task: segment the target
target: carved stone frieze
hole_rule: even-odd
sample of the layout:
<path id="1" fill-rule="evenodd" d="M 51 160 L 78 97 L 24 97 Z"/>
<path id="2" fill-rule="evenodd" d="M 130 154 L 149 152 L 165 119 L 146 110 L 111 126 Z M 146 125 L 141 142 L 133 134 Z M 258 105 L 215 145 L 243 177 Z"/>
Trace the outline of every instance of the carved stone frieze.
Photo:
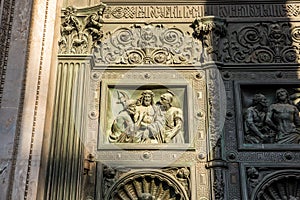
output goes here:
<path id="1" fill-rule="evenodd" d="M 199 62 L 199 45 L 192 38 L 176 27 L 167 28 L 162 25 L 145 25 L 143 26 L 135 25 L 128 28 L 127 27 L 119 28 L 112 33 L 108 33 L 104 39 L 103 37 L 103 45 L 97 50 L 94 53 L 96 63 L 103 64 L 120 64 L 124 65 L 141 64 L 158 64 L 162 65 L 173 64 L 195 64 Z"/>
<path id="2" fill-rule="evenodd" d="M 219 61 L 227 64 L 232 63 L 297 63 L 300 58 L 299 58 L 300 28 L 296 23 L 288 22 L 263 22 L 246 24 L 231 23 L 227 25 L 224 21 L 218 18 L 204 17 L 195 20 L 191 26 L 194 29 L 193 36 L 201 41 L 203 50 L 201 58 L 201 61 Z"/>
<path id="3" fill-rule="evenodd" d="M 59 54 L 91 54 L 92 50 L 100 45 L 100 41 L 103 36 L 102 25 L 103 21 L 102 18 L 103 12 L 106 6 L 105 4 L 101 3 L 97 12 L 86 16 L 77 15 L 77 9 L 73 7 L 68 7 L 64 10 L 62 20 L 61 28 L 60 33 L 61 31 L 61 37 L 59 41 Z"/>

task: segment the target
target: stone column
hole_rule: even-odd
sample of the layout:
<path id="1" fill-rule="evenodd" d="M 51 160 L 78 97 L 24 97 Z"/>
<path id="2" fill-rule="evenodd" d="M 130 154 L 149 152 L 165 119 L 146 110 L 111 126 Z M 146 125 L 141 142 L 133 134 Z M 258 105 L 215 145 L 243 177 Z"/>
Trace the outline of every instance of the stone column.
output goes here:
<path id="1" fill-rule="evenodd" d="M 52 127 L 52 134 L 51 138 L 47 177 L 48 177 L 47 183 L 48 183 L 45 195 L 45 199 L 55 199 L 59 200 L 64 199 L 81 199 L 81 193 L 82 180 L 84 172 L 83 166 L 84 146 L 84 140 L 86 128 L 87 112 L 87 104 L 90 70 L 91 56 L 75 55 L 73 56 L 59 56 L 57 75 L 56 89 Z"/>

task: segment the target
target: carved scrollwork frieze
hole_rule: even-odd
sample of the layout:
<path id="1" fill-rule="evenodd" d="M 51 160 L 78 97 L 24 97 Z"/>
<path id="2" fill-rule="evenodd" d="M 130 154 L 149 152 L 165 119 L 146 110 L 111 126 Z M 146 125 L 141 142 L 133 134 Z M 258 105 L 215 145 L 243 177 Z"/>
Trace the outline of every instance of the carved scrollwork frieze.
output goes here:
<path id="1" fill-rule="evenodd" d="M 282 22 L 278 23 L 259 23 L 248 26 L 243 27 L 240 29 L 232 32 L 233 38 L 231 41 L 231 46 L 232 62 L 241 63 L 241 62 L 252 63 L 294 63 L 298 61 L 298 57 L 299 49 L 297 44 L 299 44 L 299 39 L 300 27 L 292 27 L 290 23 L 286 22 Z"/>
<path id="2" fill-rule="evenodd" d="M 220 18 L 210 17 L 204 17 L 195 20 L 191 26 L 194 29 L 193 36 L 201 41 L 203 50 L 201 57 L 203 62 L 208 61 L 216 61 L 226 63 L 297 63 L 299 60 L 300 26 L 291 22 L 263 22 L 246 24 L 232 23 L 228 23 Z"/>
<path id="3" fill-rule="evenodd" d="M 121 64 L 125 65 L 140 64 L 158 64 L 162 65 L 171 64 L 194 64 L 199 62 L 199 46 L 196 41 L 195 41 L 181 30 L 175 27 L 168 28 L 161 25 L 146 25 L 142 26 L 136 25 L 129 27 L 123 27 L 119 28 L 112 33 L 108 33 L 105 39 L 103 39 L 103 43 L 99 50 L 94 52 L 95 62 L 101 64 Z"/>

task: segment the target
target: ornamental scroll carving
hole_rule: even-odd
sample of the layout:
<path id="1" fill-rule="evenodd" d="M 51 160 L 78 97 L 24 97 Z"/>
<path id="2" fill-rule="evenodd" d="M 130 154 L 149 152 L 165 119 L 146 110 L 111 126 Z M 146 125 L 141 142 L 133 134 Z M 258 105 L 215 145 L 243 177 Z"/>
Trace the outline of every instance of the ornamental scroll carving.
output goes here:
<path id="1" fill-rule="evenodd" d="M 247 26 L 232 23 L 228 25 L 225 21 L 218 18 L 204 17 L 195 20 L 191 26 L 194 30 L 193 36 L 202 42 L 203 51 L 202 60 L 207 61 L 211 60 L 226 63 L 297 63 L 299 59 L 300 27 L 289 22 L 265 22 L 248 24 Z"/>
<path id="2" fill-rule="evenodd" d="M 106 39 L 104 38 L 101 48 L 95 50 L 94 54 L 96 63 L 103 64 L 170 64 L 194 64 L 199 62 L 199 44 L 186 34 L 176 27 L 167 28 L 162 25 L 146 25 L 142 26 L 134 25 L 132 27 L 120 28 L 111 33 L 107 33 Z"/>
<path id="3" fill-rule="evenodd" d="M 298 61 L 299 57 L 299 48 L 298 48 L 300 40 L 300 27 L 292 27 L 290 23 L 284 22 L 282 23 L 259 23 L 249 26 L 244 27 L 239 30 L 233 32 L 232 35 L 234 36 L 231 42 L 231 47 L 232 61 L 238 63 L 242 62 L 251 63 L 294 63 Z"/>
<path id="4" fill-rule="evenodd" d="M 61 31 L 61 37 L 59 41 L 59 54 L 90 54 L 94 48 L 96 48 L 100 45 L 103 35 L 103 31 L 101 30 L 103 21 L 102 16 L 105 9 L 105 4 L 101 3 L 99 6 L 98 11 L 87 16 L 77 16 L 77 9 L 73 7 L 68 7 L 64 10 L 62 23 L 60 33 Z"/>

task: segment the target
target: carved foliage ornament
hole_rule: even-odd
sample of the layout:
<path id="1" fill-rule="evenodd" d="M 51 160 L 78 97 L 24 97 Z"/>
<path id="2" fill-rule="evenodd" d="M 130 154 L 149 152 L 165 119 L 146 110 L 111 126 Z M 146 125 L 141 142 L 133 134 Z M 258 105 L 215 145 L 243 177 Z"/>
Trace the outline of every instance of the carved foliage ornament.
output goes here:
<path id="1" fill-rule="evenodd" d="M 94 54 L 96 58 L 96 62 L 100 64 L 193 64 L 199 62 L 199 44 L 176 27 L 166 28 L 161 25 L 154 26 L 152 25 L 139 26 L 135 25 L 129 28 L 120 28 L 112 33 L 108 33 L 100 49 L 95 49 Z"/>
<path id="2" fill-rule="evenodd" d="M 87 54 L 91 53 L 93 48 L 99 46 L 101 38 L 103 37 L 103 31 L 101 30 L 103 21 L 102 16 L 105 8 L 105 4 L 101 3 L 97 12 L 93 13 L 88 16 L 77 16 L 77 10 L 72 7 L 67 7 L 64 11 L 61 27 L 61 37 L 59 41 L 59 54 Z"/>

